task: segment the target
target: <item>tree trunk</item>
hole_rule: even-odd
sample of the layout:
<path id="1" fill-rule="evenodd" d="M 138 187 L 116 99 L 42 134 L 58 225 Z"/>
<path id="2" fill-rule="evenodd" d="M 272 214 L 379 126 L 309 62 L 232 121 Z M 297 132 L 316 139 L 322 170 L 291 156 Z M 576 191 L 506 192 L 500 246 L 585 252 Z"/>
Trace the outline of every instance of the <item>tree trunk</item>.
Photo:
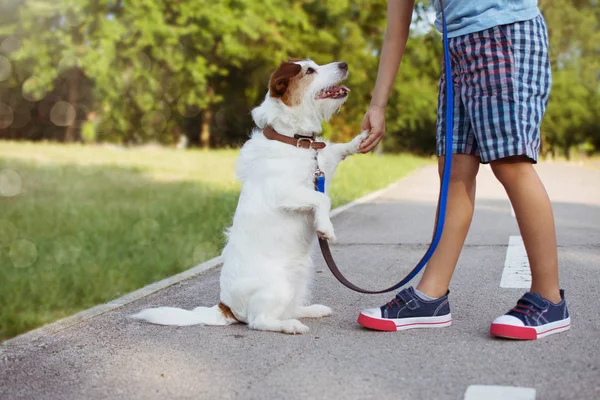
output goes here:
<path id="1" fill-rule="evenodd" d="M 75 108 L 76 112 L 75 118 L 71 124 L 67 126 L 65 130 L 64 141 L 67 142 L 73 142 L 80 139 L 79 124 L 77 113 L 77 105 L 79 93 L 79 85 L 80 71 L 78 68 L 74 68 L 69 72 L 68 83 L 68 96 L 67 101 Z"/>
<path id="2" fill-rule="evenodd" d="M 566 142 L 563 147 L 563 149 L 564 155 L 567 161 L 570 161 L 570 154 L 571 142 Z"/>
<path id="3" fill-rule="evenodd" d="M 213 113 L 211 107 L 214 96 L 214 91 L 212 87 L 209 87 L 207 91 L 208 104 L 202 113 L 202 120 L 200 136 L 200 147 L 206 150 L 210 148 L 210 140 L 211 136 L 210 127 L 212 123 L 213 117 Z"/>
<path id="4" fill-rule="evenodd" d="M 203 149 L 208 150 L 210 146 L 210 137 L 211 135 L 210 130 L 210 126 L 212 122 L 212 111 L 209 106 L 203 111 L 201 128 L 200 137 L 200 145 Z"/>

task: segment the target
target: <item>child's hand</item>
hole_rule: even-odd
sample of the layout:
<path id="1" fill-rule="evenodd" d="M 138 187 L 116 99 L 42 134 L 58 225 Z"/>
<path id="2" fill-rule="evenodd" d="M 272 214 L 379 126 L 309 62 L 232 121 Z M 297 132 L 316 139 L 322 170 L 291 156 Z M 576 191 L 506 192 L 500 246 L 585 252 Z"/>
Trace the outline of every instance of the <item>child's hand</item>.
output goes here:
<path id="1" fill-rule="evenodd" d="M 366 153 L 372 150 L 381 140 L 385 134 L 385 109 L 377 106 L 371 106 L 365 115 L 361 126 L 361 130 L 370 132 L 369 136 L 361 142 L 359 151 L 362 153 Z"/>

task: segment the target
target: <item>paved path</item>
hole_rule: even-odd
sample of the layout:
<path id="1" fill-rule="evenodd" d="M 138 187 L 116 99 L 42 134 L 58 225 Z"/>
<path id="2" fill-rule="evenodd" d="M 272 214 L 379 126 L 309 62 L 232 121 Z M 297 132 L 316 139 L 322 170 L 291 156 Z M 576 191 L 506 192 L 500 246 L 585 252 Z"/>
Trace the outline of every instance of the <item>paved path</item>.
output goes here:
<path id="1" fill-rule="evenodd" d="M 319 258 L 313 300 L 333 307 L 334 317 L 308 321 L 311 333 L 300 336 L 251 331 L 241 325 L 226 327 L 159 327 L 128 320 L 124 317 L 150 305 L 169 305 L 190 308 L 200 305 L 213 305 L 218 298 L 218 269 L 213 269 L 137 301 L 51 335 L 42 336 L 33 341 L 18 339 L 0 349 L 0 399 L 337 399 L 491 399 L 495 398 L 552 399 L 600 399 L 600 202 L 600 171 L 563 164 L 543 164 L 538 167 L 553 200 L 557 222 L 562 284 L 566 291 L 572 315 L 573 330 L 530 343 L 491 339 L 488 335 L 489 322 L 512 307 L 524 289 L 500 288 L 510 236 L 520 235 L 508 201 L 488 169 L 482 168 L 478 189 L 477 213 L 451 287 L 453 326 L 443 329 L 383 333 L 364 330 L 355 323 L 358 311 L 390 300 L 388 295 L 369 296 L 353 293 L 336 282 Z M 430 236 L 438 185 L 434 167 L 420 170 L 378 198 L 347 210 L 333 219 L 339 240 L 333 254 L 352 280 L 376 288 L 395 280 L 420 258 Z"/>

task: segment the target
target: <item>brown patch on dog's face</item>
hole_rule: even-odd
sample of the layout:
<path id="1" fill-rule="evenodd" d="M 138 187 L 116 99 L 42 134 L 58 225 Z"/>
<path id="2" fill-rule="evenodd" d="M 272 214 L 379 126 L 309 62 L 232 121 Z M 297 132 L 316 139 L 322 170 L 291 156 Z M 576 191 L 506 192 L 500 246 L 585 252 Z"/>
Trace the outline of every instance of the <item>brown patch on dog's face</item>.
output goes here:
<path id="1" fill-rule="evenodd" d="M 220 311 L 225 318 L 229 318 L 232 319 L 237 320 L 237 319 L 228 306 L 220 302 L 218 305 Z"/>
<path id="2" fill-rule="evenodd" d="M 289 62 L 282 62 L 278 69 L 271 75 L 269 86 L 270 92 L 271 97 L 278 97 L 280 98 L 284 96 L 288 90 L 290 82 L 290 80 L 300 73 L 301 69 L 302 69 L 300 65 L 295 63 Z"/>
<path id="3" fill-rule="evenodd" d="M 315 69 L 309 66 L 303 70 L 302 66 L 294 62 L 287 61 L 281 64 L 278 70 L 271 75 L 270 86 L 271 97 L 276 97 L 281 98 L 282 102 L 288 106 L 295 106 L 300 104 L 306 90 L 314 78 Z M 296 61 L 303 61 L 298 59 L 289 59 Z"/>

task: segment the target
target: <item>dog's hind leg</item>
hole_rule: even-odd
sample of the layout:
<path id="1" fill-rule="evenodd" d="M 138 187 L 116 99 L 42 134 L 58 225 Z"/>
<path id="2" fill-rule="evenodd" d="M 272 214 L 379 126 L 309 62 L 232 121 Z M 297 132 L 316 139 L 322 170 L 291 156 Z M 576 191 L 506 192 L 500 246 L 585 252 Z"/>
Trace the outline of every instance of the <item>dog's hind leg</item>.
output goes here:
<path id="1" fill-rule="evenodd" d="M 248 325 L 250 329 L 280 332 L 291 334 L 300 334 L 309 332 L 309 328 L 296 319 L 281 319 L 293 298 L 293 294 L 291 290 L 286 291 L 281 288 L 276 289 L 271 287 L 267 289 L 256 292 L 249 300 L 248 305 Z"/>
<path id="2" fill-rule="evenodd" d="M 307 305 L 309 300 L 310 286 L 311 286 L 314 267 L 312 260 L 309 256 L 304 262 L 300 263 L 298 267 L 299 272 L 292 280 L 295 290 L 295 295 L 294 304 L 290 315 L 295 318 L 318 318 L 328 316 L 332 314 L 331 308 L 319 304 Z"/>
<path id="3" fill-rule="evenodd" d="M 297 318 L 319 318 L 329 316 L 332 314 L 331 308 L 323 305 L 317 304 L 312 304 L 314 305 L 297 307 L 293 315 Z"/>

